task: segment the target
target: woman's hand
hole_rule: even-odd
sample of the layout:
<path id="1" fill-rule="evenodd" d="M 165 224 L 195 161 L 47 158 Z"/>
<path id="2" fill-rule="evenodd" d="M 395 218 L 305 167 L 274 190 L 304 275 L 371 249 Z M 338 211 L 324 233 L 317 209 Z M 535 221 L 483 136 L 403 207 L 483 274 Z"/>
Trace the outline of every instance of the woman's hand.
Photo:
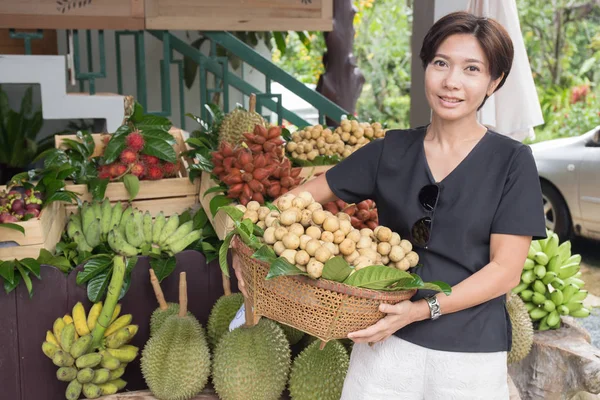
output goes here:
<path id="1" fill-rule="evenodd" d="M 405 300 L 395 305 L 383 304 L 379 305 L 379 311 L 388 314 L 386 316 L 373 325 L 365 329 L 347 334 L 348 338 L 352 340 L 356 343 L 372 343 L 382 341 L 386 339 L 400 329 L 416 320 L 414 316 L 415 310 L 415 303 L 409 300 Z"/>
<path id="2" fill-rule="evenodd" d="M 241 291 L 244 297 L 248 297 L 248 294 L 245 287 L 245 283 L 242 276 L 241 267 L 241 261 L 239 257 L 236 252 L 232 252 L 232 265 L 237 279 L 238 285 L 239 290 Z"/>

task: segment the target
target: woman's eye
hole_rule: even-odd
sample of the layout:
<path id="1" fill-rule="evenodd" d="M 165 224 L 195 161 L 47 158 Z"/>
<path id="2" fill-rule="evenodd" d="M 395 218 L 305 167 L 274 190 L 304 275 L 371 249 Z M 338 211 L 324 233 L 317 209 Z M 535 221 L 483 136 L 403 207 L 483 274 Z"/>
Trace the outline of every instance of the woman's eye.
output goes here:
<path id="1" fill-rule="evenodd" d="M 446 65 L 445 61 L 441 60 L 435 60 L 433 63 L 434 65 L 439 66 L 444 66 Z"/>
<path id="2" fill-rule="evenodd" d="M 467 71 L 472 72 L 477 72 L 481 70 L 478 67 L 474 66 L 470 66 L 466 68 L 469 70 Z"/>

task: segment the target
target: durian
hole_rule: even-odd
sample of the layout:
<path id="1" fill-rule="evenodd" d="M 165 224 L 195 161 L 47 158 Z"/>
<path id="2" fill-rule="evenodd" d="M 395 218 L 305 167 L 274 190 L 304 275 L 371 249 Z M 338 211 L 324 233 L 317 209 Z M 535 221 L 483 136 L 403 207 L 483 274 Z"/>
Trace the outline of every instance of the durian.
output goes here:
<path id="1" fill-rule="evenodd" d="M 175 315 L 179 312 L 180 306 L 176 303 L 166 302 L 161 288 L 153 269 L 151 267 L 149 271 L 150 273 L 151 281 L 159 307 L 152 314 L 150 320 L 150 336 L 153 336 L 157 332 L 164 322 L 169 316 Z M 188 311 L 187 316 L 193 316 L 193 314 Z"/>
<path id="2" fill-rule="evenodd" d="M 242 135 L 245 133 L 252 133 L 256 125 L 259 125 L 265 127 L 265 121 L 259 113 L 255 112 L 256 97 L 253 93 L 250 97 L 249 105 L 250 105 L 248 112 L 242 108 L 238 108 L 230 112 L 224 117 L 219 130 L 219 143 L 225 142 L 229 143 L 233 146 L 239 145 L 246 138 Z"/>
<path id="3" fill-rule="evenodd" d="M 180 310 L 178 314 L 168 317 L 157 332 L 150 338 L 143 349 L 141 361 L 141 370 L 149 389 L 156 398 L 162 400 L 188 400 L 203 390 L 208 380 L 210 373 L 210 355 L 207 341 L 203 328 L 195 318 L 187 314 L 187 293 L 185 272 L 181 272 L 180 277 L 179 295 L 180 299 Z"/>
<path id="4" fill-rule="evenodd" d="M 287 338 L 290 345 L 294 345 L 298 343 L 304 336 L 304 332 L 301 331 L 295 328 L 288 326 L 284 324 L 278 323 L 278 324 L 282 329 Z"/>
<path id="5" fill-rule="evenodd" d="M 213 349 L 214 348 L 223 334 L 229 330 L 229 325 L 244 302 L 243 294 L 239 293 L 235 293 L 233 294 L 221 296 L 214 305 L 209 316 L 207 327 L 207 332 L 209 343 Z"/>
<path id="6" fill-rule="evenodd" d="M 290 394 L 292 400 L 311 400 L 315 399 L 326 400 L 337 400 L 341 398 L 342 389 L 349 365 L 349 356 L 344 346 L 338 340 L 333 340 L 328 342 L 322 350 L 320 349 L 321 341 L 314 341 L 295 358 L 291 368 L 289 384 Z"/>
<path id="7" fill-rule="evenodd" d="M 512 346 L 507 358 L 509 364 L 518 362 L 525 358 L 529 353 L 533 344 L 533 325 L 530 316 L 524 303 L 518 295 L 511 292 L 509 298 L 506 304 L 512 327 Z"/>
<path id="8" fill-rule="evenodd" d="M 216 392 L 221 400 L 279 400 L 286 386 L 291 362 L 291 353 L 289 344 L 281 328 L 274 322 L 262 317 L 257 324 L 251 327 L 243 326 L 230 332 L 226 332 L 218 343 L 214 353 L 213 372 L 213 381 Z"/>

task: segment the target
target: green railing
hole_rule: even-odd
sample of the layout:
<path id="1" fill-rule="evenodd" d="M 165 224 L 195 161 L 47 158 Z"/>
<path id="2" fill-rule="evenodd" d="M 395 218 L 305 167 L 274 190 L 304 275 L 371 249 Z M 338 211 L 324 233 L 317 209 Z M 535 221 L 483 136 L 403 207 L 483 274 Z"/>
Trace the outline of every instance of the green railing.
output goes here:
<path id="1" fill-rule="evenodd" d="M 130 61 L 122 56 L 122 38 L 132 36 L 134 40 L 136 99 L 148 112 L 156 115 L 171 116 L 172 112 L 170 65 L 177 65 L 179 100 L 179 115 L 182 129 L 185 129 L 186 114 L 183 63 L 182 57 L 187 57 L 198 64 L 199 91 L 202 118 L 206 120 L 209 116 L 204 104 L 208 102 L 212 94 L 218 92 L 222 93 L 224 111 L 229 112 L 229 90 L 232 86 L 246 96 L 257 94 L 257 111 L 262 114 L 264 107 L 277 115 L 279 125 L 285 119 L 293 125 L 304 126 L 309 124 L 306 120 L 290 110 L 283 107 L 281 94 L 271 93 L 271 82 L 277 82 L 290 91 L 317 109 L 320 123 L 325 123 L 326 117 L 339 122 L 349 113 L 319 93 L 309 88 L 234 36 L 226 32 L 205 32 L 201 33 L 211 42 L 211 53 L 207 55 L 167 31 L 115 31 L 115 41 L 117 76 L 117 92 L 123 95 L 123 64 Z M 80 60 L 81 55 L 79 30 L 73 30 L 73 37 L 75 77 L 79 82 L 82 92 L 87 81 L 90 95 L 96 94 L 96 79 L 106 78 L 106 64 L 104 30 L 97 31 L 98 43 L 99 71 L 94 71 L 93 62 L 92 31 L 86 29 L 85 34 L 88 72 L 82 71 Z M 157 111 L 148 110 L 148 103 L 145 44 L 145 32 L 161 41 L 163 49 L 160 64 L 161 109 Z M 261 91 L 229 70 L 227 57 L 217 57 L 217 46 L 221 46 L 228 52 L 233 54 L 265 76 L 265 92 Z M 12 38 L 25 40 L 26 54 L 31 54 L 31 40 L 42 38 L 42 32 L 32 33 L 16 33 L 12 29 L 10 33 Z M 210 73 L 214 77 L 212 88 L 208 87 Z M 179 55 L 176 60 L 175 53 Z"/>

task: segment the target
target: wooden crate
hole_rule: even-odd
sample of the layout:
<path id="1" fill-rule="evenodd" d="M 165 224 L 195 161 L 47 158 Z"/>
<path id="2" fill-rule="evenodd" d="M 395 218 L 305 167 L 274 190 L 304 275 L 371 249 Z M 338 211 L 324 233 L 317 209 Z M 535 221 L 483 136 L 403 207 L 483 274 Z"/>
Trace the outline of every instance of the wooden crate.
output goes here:
<path id="1" fill-rule="evenodd" d="M 16 223 L 25 229 L 25 234 L 15 230 L 0 228 L 0 242 L 14 242 L 19 246 L 5 247 L 0 247 L 0 260 L 7 260 L 27 258 L 37 258 L 42 248 L 53 251 L 60 240 L 61 235 L 65 227 L 65 213 L 64 204 L 60 202 L 54 202 L 42 210 L 38 218 L 33 218 L 27 221 Z M 0 190 L 5 189 L 5 186 L 0 186 Z"/>
<path id="2" fill-rule="evenodd" d="M 214 217 L 210 210 L 210 202 L 218 193 L 210 193 L 205 196 L 204 193 L 209 189 L 219 184 L 211 178 L 210 174 L 206 172 L 202 172 L 199 196 L 201 204 L 207 214 L 208 218 L 212 225 L 219 239 L 223 240 L 227 234 L 234 229 L 234 224 L 230 217 L 222 211 L 218 211 Z"/>
<path id="3" fill-rule="evenodd" d="M 198 203 L 198 195 L 200 188 L 200 179 L 190 182 L 187 167 L 191 161 L 180 156 L 180 170 L 177 177 L 163 179 L 155 181 L 144 180 L 140 181 L 139 191 L 132 204 L 143 212 L 149 211 L 154 215 L 161 211 L 168 215 L 182 212 Z M 107 185 L 105 196 L 113 203 L 118 201 L 129 202 L 129 194 L 122 182 L 112 182 Z M 92 197 L 85 184 L 67 184 L 65 189 L 78 193 L 80 198 L 85 201 L 90 201 Z M 187 149 L 182 133 L 179 129 L 173 128 L 168 132 L 173 135 L 177 142 L 174 146 L 176 153 L 180 154 Z M 107 134 L 92 134 L 96 145 L 93 157 L 103 154 L 105 145 L 103 139 Z M 55 144 L 57 148 L 61 147 L 65 138 L 76 139 L 75 135 L 56 135 Z M 66 208 L 68 214 L 74 211 L 78 206 L 69 204 Z"/>
<path id="4" fill-rule="evenodd" d="M 194 30 L 201 26 L 203 30 L 226 31 L 287 31 L 291 30 L 328 31 L 333 30 L 333 0 L 280 0 L 276 1 L 254 0 L 205 0 L 201 1 L 179 0 L 146 0 L 145 4 L 146 18 L 146 29 L 168 30 L 173 29 L 180 30 L 184 29 Z"/>
<path id="5" fill-rule="evenodd" d="M 95 1 L 63 0 L 59 2 L 55 0 L 38 0 L 34 1 L 12 0 L 1 0 L 0 5 L 0 27 L 22 29 L 108 29 L 112 30 L 125 29 L 144 29 L 145 23 L 144 0 L 109 0 Z"/>

